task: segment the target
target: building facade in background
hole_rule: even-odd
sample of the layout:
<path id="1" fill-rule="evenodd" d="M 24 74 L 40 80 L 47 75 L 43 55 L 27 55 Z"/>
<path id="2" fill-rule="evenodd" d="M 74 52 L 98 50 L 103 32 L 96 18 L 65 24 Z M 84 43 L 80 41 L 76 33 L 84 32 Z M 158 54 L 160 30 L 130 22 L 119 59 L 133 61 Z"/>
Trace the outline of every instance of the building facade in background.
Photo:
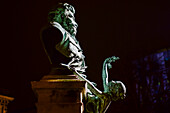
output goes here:
<path id="1" fill-rule="evenodd" d="M 165 50 L 146 56 L 137 60 L 133 61 L 134 68 L 133 71 L 135 79 L 136 90 L 136 94 L 138 103 L 138 108 L 143 111 L 148 111 L 148 113 L 169 113 L 170 109 L 169 107 L 170 105 L 170 61 L 170 49 L 165 49 Z"/>

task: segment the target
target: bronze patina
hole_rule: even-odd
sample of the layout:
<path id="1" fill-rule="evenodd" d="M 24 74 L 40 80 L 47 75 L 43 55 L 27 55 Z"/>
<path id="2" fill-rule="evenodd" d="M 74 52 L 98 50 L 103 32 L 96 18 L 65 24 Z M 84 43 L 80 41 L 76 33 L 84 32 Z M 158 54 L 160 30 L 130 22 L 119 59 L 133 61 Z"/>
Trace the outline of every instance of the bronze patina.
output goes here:
<path id="1" fill-rule="evenodd" d="M 120 58 L 118 57 L 113 56 L 106 59 L 105 60 L 103 64 L 102 75 L 102 76 L 104 91 L 99 90 L 93 82 L 89 81 L 84 73 L 87 67 L 85 64 L 83 52 L 76 38 L 77 29 L 78 25 L 75 21 L 75 16 L 74 18 L 75 11 L 74 7 L 71 5 L 67 3 L 59 3 L 57 7 L 49 13 L 49 25 L 42 33 L 42 39 L 45 50 L 49 57 L 50 61 L 53 66 L 54 67 L 52 68 L 57 70 L 57 72 L 61 72 L 67 74 L 73 73 L 74 74 L 81 80 L 83 80 L 87 82 L 87 96 L 84 102 L 84 106 L 85 108 L 84 112 L 87 113 L 105 113 L 107 109 L 112 101 L 116 101 L 125 98 L 126 90 L 126 88 L 124 84 L 120 81 L 113 81 L 108 82 L 108 69 L 111 69 L 112 67 L 111 63 L 114 62 Z"/>

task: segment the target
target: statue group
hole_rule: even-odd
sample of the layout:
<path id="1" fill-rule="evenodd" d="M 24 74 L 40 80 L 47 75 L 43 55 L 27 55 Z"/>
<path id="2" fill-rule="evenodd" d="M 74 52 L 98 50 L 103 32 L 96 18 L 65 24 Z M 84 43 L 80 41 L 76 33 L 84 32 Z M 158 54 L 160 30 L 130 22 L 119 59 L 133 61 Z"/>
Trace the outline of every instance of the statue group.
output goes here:
<path id="1" fill-rule="evenodd" d="M 42 41 L 46 52 L 52 65 L 52 69 L 50 73 L 61 74 L 72 74 L 76 75 L 79 79 L 87 82 L 87 96 L 84 103 L 84 109 L 85 107 L 84 113 L 105 113 L 107 109 L 112 101 L 116 101 L 125 98 L 126 90 L 126 88 L 124 84 L 120 81 L 113 81 L 108 82 L 108 69 L 111 69 L 112 67 L 111 63 L 114 62 L 120 58 L 118 57 L 113 56 L 106 59 L 105 60 L 103 64 L 102 75 L 102 76 L 104 91 L 99 90 L 96 86 L 96 84 L 88 80 L 86 75 L 84 74 L 85 70 L 87 67 L 85 64 L 85 57 L 81 48 L 76 38 L 77 29 L 78 25 L 75 21 L 75 16 L 74 18 L 75 11 L 74 7 L 71 5 L 67 3 L 59 3 L 56 8 L 49 12 L 48 18 L 49 22 L 49 23 L 48 27 L 43 30 L 42 33 Z"/>

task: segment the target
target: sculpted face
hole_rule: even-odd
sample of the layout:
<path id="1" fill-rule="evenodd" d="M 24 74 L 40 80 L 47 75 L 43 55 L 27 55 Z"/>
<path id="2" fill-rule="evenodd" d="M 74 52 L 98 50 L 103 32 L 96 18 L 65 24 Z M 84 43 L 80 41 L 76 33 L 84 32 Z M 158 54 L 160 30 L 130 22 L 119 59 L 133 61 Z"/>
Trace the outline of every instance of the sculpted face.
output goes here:
<path id="1" fill-rule="evenodd" d="M 58 9 L 49 13 L 49 16 L 53 16 L 50 18 L 50 22 L 57 22 L 67 31 L 73 36 L 75 36 L 77 32 L 77 29 L 78 25 L 75 21 L 75 17 L 74 16 L 75 12 L 74 7 L 66 3 L 62 4 L 60 4 L 60 7 L 56 8 Z"/>
<path id="2" fill-rule="evenodd" d="M 74 13 L 70 10 L 69 9 L 65 9 L 64 14 L 63 27 L 73 36 L 75 36 L 77 32 L 77 29 L 78 25 L 75 21 Z"/>

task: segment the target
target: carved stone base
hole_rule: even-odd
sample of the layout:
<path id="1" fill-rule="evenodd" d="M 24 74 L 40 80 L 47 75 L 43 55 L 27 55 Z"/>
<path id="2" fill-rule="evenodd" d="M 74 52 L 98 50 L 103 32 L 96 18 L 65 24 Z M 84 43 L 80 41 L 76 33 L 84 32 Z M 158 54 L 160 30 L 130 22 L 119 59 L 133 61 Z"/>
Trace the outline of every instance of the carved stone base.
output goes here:
<path id="1" fill-rule="evenodd" d="M 77 79 L 75 75 L 46 75 L 48 76 L 44 76 L 40 81 L 35 81 L 31 82 L 32 86 L 32 88 L 36 94 L 38 98 L 38 101 L 36 105 L 37 107 L 37 113 L 83 113 L 83 102 L 82 102 L 84 95 L 85 97 L 86 82 L 81 80 Z"/>

